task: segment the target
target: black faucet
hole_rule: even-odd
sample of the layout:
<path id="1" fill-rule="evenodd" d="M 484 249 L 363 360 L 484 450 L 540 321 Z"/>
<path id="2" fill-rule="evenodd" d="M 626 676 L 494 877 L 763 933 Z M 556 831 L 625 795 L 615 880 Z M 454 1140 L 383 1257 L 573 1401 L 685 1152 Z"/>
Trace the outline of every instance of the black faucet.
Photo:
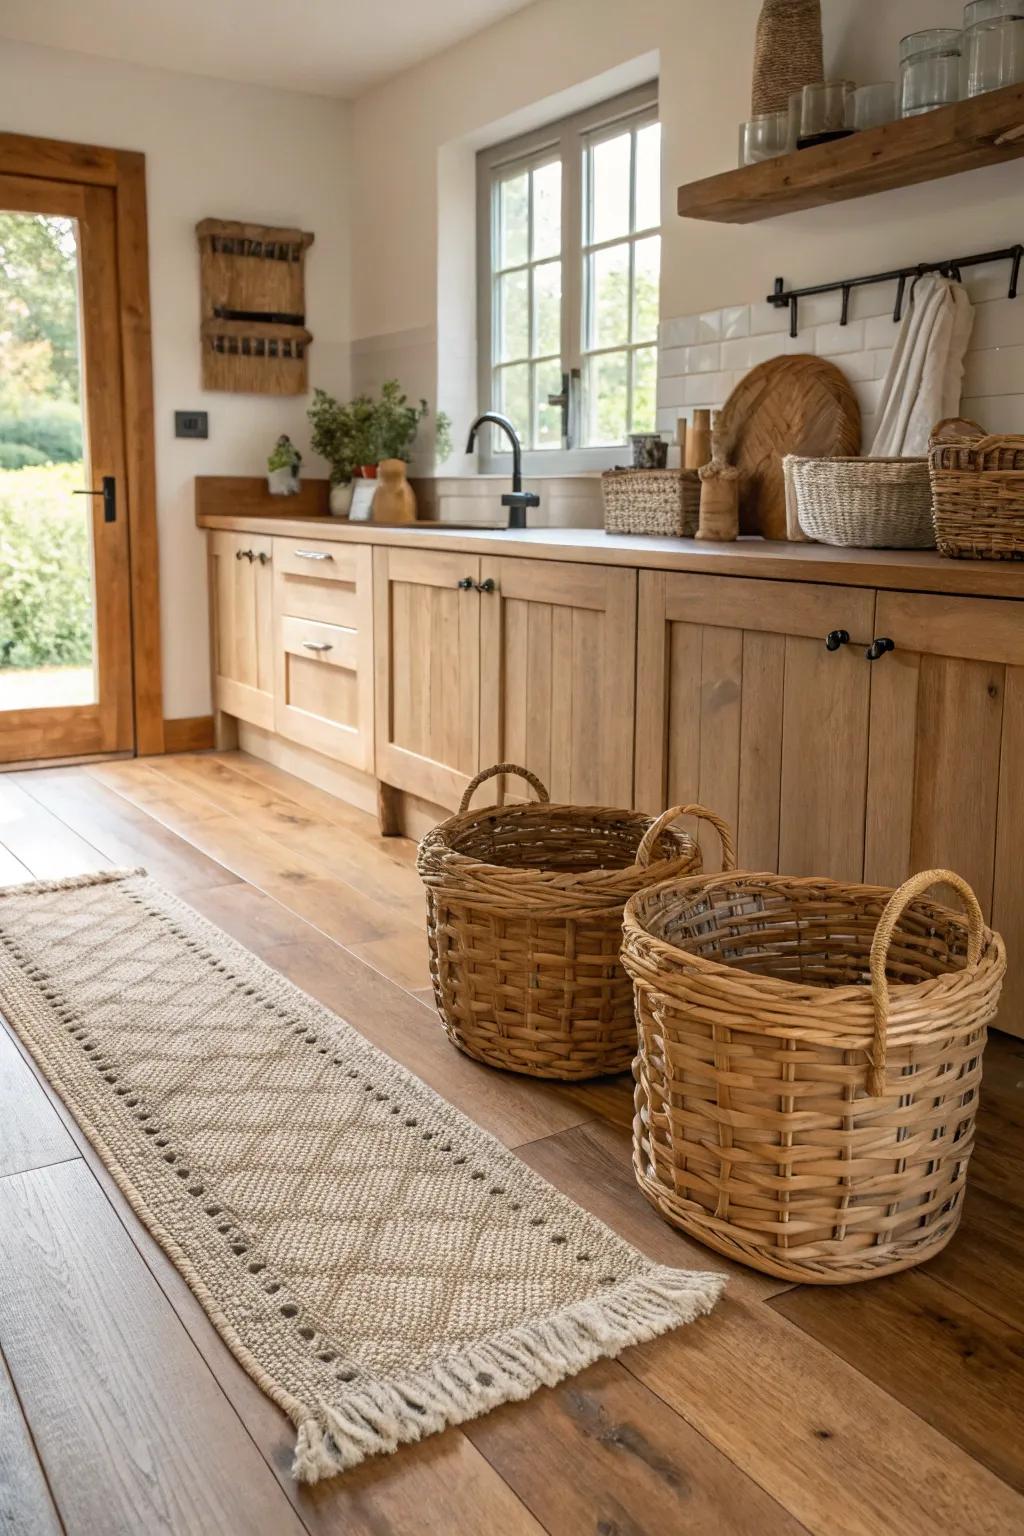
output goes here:
<path id="1" fill-rule="evenodd" d="M 513 459 L 512 492 L 503 494 L 501 498 L 501 505 L 509 509 L 508 527 L 512 529 L 525 529 L 527 525 L 526 512 L 529 507 L 539 507 L 541 498 L 535 493 L 522 491 L 521 443 L 515 428 L 509 418 L 495 412 L 484 412 L 474 421 L 469 431 L 466 451 L 468 455 L 474 451 L 478 430 L 484 423 L 489 423 L 503 430 L 511 444 Z"/>

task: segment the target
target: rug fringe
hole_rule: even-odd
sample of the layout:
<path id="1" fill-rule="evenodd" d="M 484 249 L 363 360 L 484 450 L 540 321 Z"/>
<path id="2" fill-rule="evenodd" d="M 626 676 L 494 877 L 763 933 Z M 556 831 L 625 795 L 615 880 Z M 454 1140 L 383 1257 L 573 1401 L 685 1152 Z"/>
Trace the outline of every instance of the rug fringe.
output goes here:
<path id="1" fill-rule="evenodd" d="M 121 881 L 136 876 L 146 877 L 149 872 L 143 867 L 122 867 L 48 880 L 0 886 L 0 899 L 5 897 L 33 895 L 62 890 L 69 890 Z"/>
<path id="2" fill-rule="evenodd" d="M 354 1390 L 339 1402 L 319 1404 L 317 1413 L 299 1422 L 292 1470 L 294 1478 L 310 1484 L 356 1466 L 369 1456 L 394 1452 L 400 1446 L 477 1416 L 503 1403 L 526 1399 L 542 1385 L 550 1387 L 601 1358 L 616 1355 L 627 1347 L 647 1341 L 711 1311 L 726 1284 L 726 1275 L 659 1267 L 636 1276 L 609 1292 L 442 1360 L 404 1378 Z"/>

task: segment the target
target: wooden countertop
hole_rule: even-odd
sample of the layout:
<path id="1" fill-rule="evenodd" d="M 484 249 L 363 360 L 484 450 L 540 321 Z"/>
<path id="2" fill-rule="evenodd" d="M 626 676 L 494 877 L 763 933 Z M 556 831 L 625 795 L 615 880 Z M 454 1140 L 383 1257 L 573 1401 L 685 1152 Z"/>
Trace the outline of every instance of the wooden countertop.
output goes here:
<path id="1" fill-rule="evenodd" d="M 248 515 L 198 514 L 197 523 L 201 528 L 409 548 L 437 549 L 480 555 L 608 564 L 631 567 L 976 596 L 1024 599 L 1024 562 L 947 560 L 933 551 L 840 549 L 820 545 L 743 539 L 729 544 L 708 544 L 680 538 L 608 534 L 599 529 L 457 529 L 438 524 L 413 528 L 351 523 L 328 516 Z"/>

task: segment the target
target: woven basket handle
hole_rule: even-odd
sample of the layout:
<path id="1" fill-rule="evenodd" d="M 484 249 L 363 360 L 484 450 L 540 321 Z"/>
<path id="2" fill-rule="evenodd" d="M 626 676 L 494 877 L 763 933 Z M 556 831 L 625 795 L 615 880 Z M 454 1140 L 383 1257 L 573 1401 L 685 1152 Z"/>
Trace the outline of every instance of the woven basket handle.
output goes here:
<path id="1" fill-rule="evenodd" d="M 874 1035 L 871 1053 L 868 1092 L 878 1098 L 884 1093 L 890 1003 L 886 969 L 890 946 L 897 923 L 909 903 L 938 883 L 947 884 L 957 891 L 962 900 L 968 919 L 967 967 L 975 967 L 980 959 L 984 918 L 974 890 L 962 877 L 949 870 L 938 869 L 921 872 L 904 882 L 891 896 L 878 922 L 870 950 L 870 966 L 874 1021 Z"/>
<path id="2" fill-rule="evenodd" d="M 723 871 L 732 871 L 736 865 L 735 847 L 731 830 L 726 822 L 709 809 L 697 804 L 668 808 L 651 824 L 638 846 L 635 862 L 638 867 L 645 868 L 649 866 L 654 849 L 663 831 L 680 816 L 690 815 L 708 822 L 717 830 L 721 844 Z"/>
<path id="3" fill-rule="evenodd" d="M 467 809 L 474 793 L 479 786 L 487 780 L 500 775 L 511 774 L 523 778 L 532 786 L 541 802 L 548 803 L 550 798 L 548 790 L 539 778 L 526 768 L 510 763 L 499 763 L 477 774 L 469 783 L 460 802 L 459 813 L 464 813 Z"/>

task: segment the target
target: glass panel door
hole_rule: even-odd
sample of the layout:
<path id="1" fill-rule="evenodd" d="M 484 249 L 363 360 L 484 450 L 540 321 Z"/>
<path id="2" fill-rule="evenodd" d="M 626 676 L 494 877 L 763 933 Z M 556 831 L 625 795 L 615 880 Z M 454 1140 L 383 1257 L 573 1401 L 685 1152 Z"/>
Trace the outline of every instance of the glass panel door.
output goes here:
<path id="1" fill-rule="evenodd" d="M 123 462 L 120 348 L 117 307 L 113 194 L 105 189 L 0 176 L 0 763 L 118 751 L 132 747 L 130 630 Z"/>

